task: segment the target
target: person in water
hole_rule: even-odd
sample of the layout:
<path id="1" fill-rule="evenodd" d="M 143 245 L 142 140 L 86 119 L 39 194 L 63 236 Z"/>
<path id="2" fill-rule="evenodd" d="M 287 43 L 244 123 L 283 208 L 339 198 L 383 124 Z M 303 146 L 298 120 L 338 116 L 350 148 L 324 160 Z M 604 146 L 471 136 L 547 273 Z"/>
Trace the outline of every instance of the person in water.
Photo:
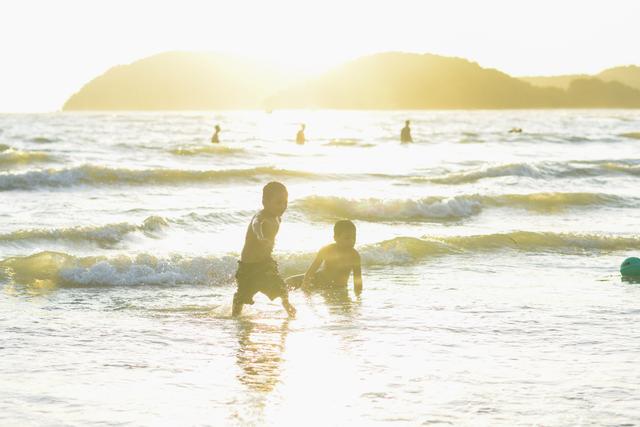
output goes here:
<path id="1" fill-rule="evenodd" d="M 238 288 L 233 297 L 232 312 L 233 317 L 240 315 L 244 304 L 254 304 L 253 298 L 256 293 L 261 292 L 272 300 L 280 296 L 284 308 L 291 317 L 295 316 L 296 310 L 289 302 L 287 286 L 279 274 L 276 261 L 272 257 L 272 252 L 281 221 L 281 217 L 287 207 L 288 201 L 288 193 L 286 187 L 280 182 L 271 182 L 263 187 L 262 199 L 263 209 L 253 216 L 248 227 L 236 276 Z"/>
<path id="2" fill-rule="evenodd" d="M 301 124 L 300 130 L 297 132 L 296 139 L 296 143 L 301 145 L 305 143 L 306 139 L 305 138 L 304 129 L 305 131 L 306 126 L 305 124 Z"/>
<path id="3" fill-rule="evenodd" d="M 411 130 L 409 126 L 411 121 L 407 120 L 406 119 L 405 124 L 405 125 L 402 129 L 400 138 L 402 143 L 409 143 L 413 142 L 411 134 Z"/>
<path id="4" fill-rule="evenodd" d="M 219 134 L 221 129 L 219 125 L 216 124 L 214 128 L 215 130 L 215 131 L 211 138 L 211 143 L 219 143 Z"/>
<path id="5" fill-rule="evenodd" d="M 334 228 L 334 242 L 320 249 L 306 273 L 286 278 L 287 285 L 294 289 L 298 287 L 318 289 L 335 288 L 346 288 L 352 271 L 355 295 L 360 295 L 362 288 L 361 262 L 359 253 L 354 247 L 356 239 L 356 228 L 352 221 L 342 220 L 335 223 Z"/>

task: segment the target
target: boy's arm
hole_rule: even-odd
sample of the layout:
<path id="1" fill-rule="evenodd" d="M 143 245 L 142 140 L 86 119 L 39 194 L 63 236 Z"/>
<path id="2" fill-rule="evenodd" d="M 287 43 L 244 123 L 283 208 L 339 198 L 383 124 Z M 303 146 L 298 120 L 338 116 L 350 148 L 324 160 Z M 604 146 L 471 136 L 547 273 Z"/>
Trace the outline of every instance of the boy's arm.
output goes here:
<path id="1" fill-rule="evenodd" d="M 306 272 L 304 276 L 302 285 L 303 287 L 308 286 L 311 279 L 315 274 L 318 269 L 321 265 L 324 260 L 324 247 L 317 254 L 314 260 Z"/>
<path id="2" fill-rule="evenodd" d="M 354 279 L 354 291 L 356 295 L 360 295 L 363 287 L 361 269 L 361 261 L 360 256 L 356 251 L 353 269 Z"/>
<path id="3" fill-rule="evenodd" d="M 267 246 L 271 249 L 273 249 L 275 242 L 275 238 L 279 229 L 279 223 L 274 219 L 265 218 L 267 219 L 263 219 L 256 224 L 254 224 L 254 232 L 259 242 Z"/>

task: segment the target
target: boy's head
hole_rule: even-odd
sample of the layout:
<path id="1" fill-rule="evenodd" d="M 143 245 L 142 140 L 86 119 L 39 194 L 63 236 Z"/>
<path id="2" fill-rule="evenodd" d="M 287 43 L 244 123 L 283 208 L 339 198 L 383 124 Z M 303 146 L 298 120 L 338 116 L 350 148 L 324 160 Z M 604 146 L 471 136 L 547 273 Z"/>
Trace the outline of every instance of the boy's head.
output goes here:
<path id="1" fill-rule="evenodd" d="M 348 247 L 353 248 L 355 244 L 356 238 L 356 228 L 353 222 L 349 220 L 341 220 L 336 222 L 334 226 L 334 239 L 337 244 L 342 247 Z"/>
<path id="2" fill-rule="evenodd" d="M 263 188 L 262 201 L 265 211 L 274 216 L 281 216 L 287 208 L 288 202 L 288 193 L 286 188 L 282 183 L 273 181 L 266 184 Z"/>
<path id="3" fill-rule="evenodd" d="M 406 120 L 405 123 L 406 126 L 409 126 L 410 124 L 410 120 Z"/>

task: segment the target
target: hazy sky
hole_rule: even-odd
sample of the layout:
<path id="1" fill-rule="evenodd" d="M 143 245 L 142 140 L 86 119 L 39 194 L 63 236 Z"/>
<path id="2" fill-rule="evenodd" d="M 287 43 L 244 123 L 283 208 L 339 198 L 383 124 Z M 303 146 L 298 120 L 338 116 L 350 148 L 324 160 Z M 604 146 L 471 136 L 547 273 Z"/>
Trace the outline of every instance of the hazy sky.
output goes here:
<path id="1" fill-rule="evenodd" d="M 0 0 L 0 111 L 51 111 L 60 109 L 65 100 L 85 83 L 114 65 L 128 63 L 148 55 L 169 50 L 223 51 L 262 57 L 293 69 L 309 72 L 320 71 L 345 60 L 369 53 L 392 50 L 432 53 L 469 58 L 485 67 L 497 68 L 512 75 L 545 75 L 587 72 L 592 73 L 616 65 L 640 64 L 640 50 L 637 45 L 640 35 L 640 0 L 367 0 L 207 0 L 125 0 Z"/>

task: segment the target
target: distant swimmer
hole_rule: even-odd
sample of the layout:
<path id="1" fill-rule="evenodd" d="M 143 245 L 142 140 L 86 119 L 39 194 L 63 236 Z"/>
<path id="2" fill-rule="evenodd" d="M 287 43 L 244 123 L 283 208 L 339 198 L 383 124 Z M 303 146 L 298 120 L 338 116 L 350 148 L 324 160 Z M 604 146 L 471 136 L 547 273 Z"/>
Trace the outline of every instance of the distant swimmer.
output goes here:
<path id="1" fill-rule="evenodd" d="M 509 133 L 522 133 L 522 128 L 511 128 L 509 131 Z"/>
<path id="2" fill-rule="evenodd" d="M 402 129 L 400 138 L 402 143 L 409 143 L 413 142 L 411 134 L 410 124 L 410 120 L 405 120 L 405 125 Z"/>
<path id="3" fill-rule="evenodd" d="M 306 126 L 305 124 L 301 124 L 301 128 L 300 129 L 297 133 L 296 138 L 296 143 L 301 145 L 305 143 L 306 139 L 305 138 L 304 129 L 305 131 Z"/>
<path id="4" fill-rule="evenodd" d="M 219 143 L 219 134 L 221 129 L 219 125 L 216 124 L 214 128 L 215 130 L 215 131 L 211 138 L 211 143 Z"/>

